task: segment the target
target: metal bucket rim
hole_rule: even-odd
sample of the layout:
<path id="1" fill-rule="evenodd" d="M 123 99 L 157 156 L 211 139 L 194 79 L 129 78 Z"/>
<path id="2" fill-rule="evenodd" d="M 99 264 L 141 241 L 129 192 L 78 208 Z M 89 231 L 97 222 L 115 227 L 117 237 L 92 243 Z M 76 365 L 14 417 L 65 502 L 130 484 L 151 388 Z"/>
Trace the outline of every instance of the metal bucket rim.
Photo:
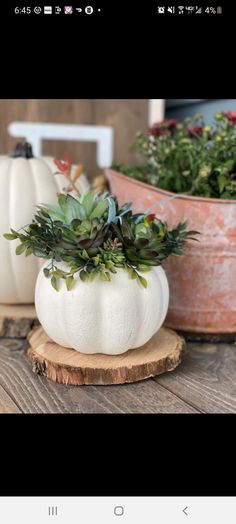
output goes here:
<path id="1" fill-rule="evenodd" d="M 178 193 L 175 193 L 165 190 L 159 188 L 138 180 L 130 177 L 121 173 L 110 168 L 105 168 L 105 174 L 107 174 L 109 180 L 109 175 L 110 173 L 114 175 L 125 179 L 130 181 L 131 183 L 139 185 L 145 188 L 160 194 L 162 194 L 167 197 L 172 197 L 176 196 L 175 200 L 188 200 L 194 202 L 199 202 L 215 204 L 231 204 L 236 205 L 236 199 L 223 199 L 203 197 L 198 196 L 184 195 L 177 197 Z"/>

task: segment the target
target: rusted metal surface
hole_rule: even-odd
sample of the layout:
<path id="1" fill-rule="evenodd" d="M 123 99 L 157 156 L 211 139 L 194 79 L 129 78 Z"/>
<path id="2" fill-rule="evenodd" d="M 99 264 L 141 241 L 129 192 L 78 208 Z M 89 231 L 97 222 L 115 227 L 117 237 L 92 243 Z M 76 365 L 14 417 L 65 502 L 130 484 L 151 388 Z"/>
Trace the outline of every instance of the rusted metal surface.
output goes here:
<path id="1" fill-rule="evenodd" d="M 198 242 L 190 241 L 183 257 L 171 257 L 166 261 L 165 266 L 170 286 L 170 305 L 167 318 L 167 325 L 171 327 L 185 331 L 204 333 L 236 333 L 236 200 L 211 199 L 200 197 L 178 196 L 130 178 L 111 170 L 106 170 L 106 175 L 109 181 L 111 192 L 117 195 L 119 203 L 132 202 L 134 212 L 140 212 L 155 206 L 152 211 L 172 225 L 187 218 L 189 222 L 189 228 L 198 230 L 201 234 Z"/>

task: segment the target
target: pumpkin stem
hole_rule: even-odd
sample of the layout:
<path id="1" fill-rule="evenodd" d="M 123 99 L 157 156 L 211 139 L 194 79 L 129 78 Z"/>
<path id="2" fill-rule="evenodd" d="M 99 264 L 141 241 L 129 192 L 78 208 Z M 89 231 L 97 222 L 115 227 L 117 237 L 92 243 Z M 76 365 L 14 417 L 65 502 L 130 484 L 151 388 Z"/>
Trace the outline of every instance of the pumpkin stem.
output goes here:
<path id="1" fill-rule="evenodd" d="M 15 148 L 14 151 L 11 156 L 13 158 L 17 158 L 21 157 L 29 159 L 34 157 L 31 144 L 30 144 L 26 142 L 21 142 L 23 143 L 18 143 Z"/>

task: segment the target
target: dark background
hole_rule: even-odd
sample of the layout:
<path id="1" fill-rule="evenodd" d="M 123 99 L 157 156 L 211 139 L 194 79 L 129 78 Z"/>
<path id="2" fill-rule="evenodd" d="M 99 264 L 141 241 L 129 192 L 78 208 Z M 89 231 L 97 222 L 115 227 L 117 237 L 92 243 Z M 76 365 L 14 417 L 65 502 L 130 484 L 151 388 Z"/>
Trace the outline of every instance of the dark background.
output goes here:
<path id="1" fill-rule="evenodd" d="M 1 415 L 0 422 L 2 455 L 1 460 L 0 496 L 107 496 L 112 495 L 143 496 L 235 496 L 235 415 L 78 415 Z"/>
<path id="2" fill-rule="evenodd" d="M 221 84 L 225 90 L 234 90 L 235 5 L 223 2 L 223 15 L 157 15 L 156 11 L 159 0 L 138 1 L 130 0 L 113 1 L 107 0 L 90 0 L 92 5 L 100 5 L 103 11 L 98 15 L 83 16 L 47 15 L 13 15 L 14 5 L 25 5 L 24 1 L 4 2 L 0 11 L 2 26 L 0 37 L 1 49 L 1 66 L 4 73 L 3 80 L 0 84 L 0 93 L 3 98 L 98 98 L 155 98 L 158 90 L 160 98 L 182 98 L 190 95 L 222 98 Z M 60 5 L 65 4 L 57 1 L 45 3 Z M 77 0 L 76 5 L 82 5 L 83 1 Z M 30 5 L 36 5 L 36 1 L 30 0 Z M 201 5 L 210 5 L 204 1 Z"/>

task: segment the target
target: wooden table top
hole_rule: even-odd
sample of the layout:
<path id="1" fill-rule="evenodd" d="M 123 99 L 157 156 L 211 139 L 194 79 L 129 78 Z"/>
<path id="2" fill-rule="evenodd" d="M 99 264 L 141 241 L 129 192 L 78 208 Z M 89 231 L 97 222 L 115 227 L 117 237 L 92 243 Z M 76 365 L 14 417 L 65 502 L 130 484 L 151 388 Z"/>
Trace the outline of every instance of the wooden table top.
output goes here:
<path id="1" fill-rule="evenodd" d="M 126 385 L 100 386 L 66 386 L 54 383 L 41 376 L 34 374 L 25 355 L 26 339 L 6 338 L 0 338 L 0 413 L 169 413 L 236 413 L 236 343 L 210 343 L 188 342 L 182 363 L 175 371 L 140 382 Z"/>

